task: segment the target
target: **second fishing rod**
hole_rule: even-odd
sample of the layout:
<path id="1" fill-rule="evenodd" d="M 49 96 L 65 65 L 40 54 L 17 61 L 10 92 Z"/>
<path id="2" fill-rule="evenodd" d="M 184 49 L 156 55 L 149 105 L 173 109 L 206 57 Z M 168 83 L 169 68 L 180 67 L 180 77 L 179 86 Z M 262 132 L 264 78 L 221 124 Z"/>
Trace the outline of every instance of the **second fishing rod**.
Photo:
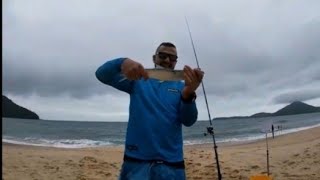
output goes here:
<path id="1" fill-rule="evenodd" d="M 201 82 L 205 100 L 208 113 L 209 121 L 210 125 L 211 126 L 207 127 L 207 133 L 211 135 L 213 139 L 214 149 L 214 151 L 216 159 L 217 170 L 218 176 L 218 180 L 221 180 L 222 178 L 218 156 L 217 147 L 215 139 L 215 135 L 214 134 L 212 121 L 211 117 L 208 103 L 205 89 L 203 81 Z M 193 50 L 197 65 L 198 68 L 200 68 L 199 63 L 196 52 L 193 40 L 190 29 L 189 24 L 186 16 L 185 19 L 189 34 Z"/>

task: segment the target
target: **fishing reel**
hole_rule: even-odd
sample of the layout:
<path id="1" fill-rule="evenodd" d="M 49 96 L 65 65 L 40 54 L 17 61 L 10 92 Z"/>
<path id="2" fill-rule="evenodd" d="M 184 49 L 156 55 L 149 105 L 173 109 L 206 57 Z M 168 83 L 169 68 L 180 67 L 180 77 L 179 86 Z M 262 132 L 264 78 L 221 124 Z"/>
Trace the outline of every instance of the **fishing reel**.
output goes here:
<path id="1" fill-rule="evenodd" d="M 209 135 L 207 134 L 214 135 L 213 127 L 212 126 L 208 126 L 210 127 L 207 127 L 207 133 L 204 133 L 204 137 L 205 136 Z"/>

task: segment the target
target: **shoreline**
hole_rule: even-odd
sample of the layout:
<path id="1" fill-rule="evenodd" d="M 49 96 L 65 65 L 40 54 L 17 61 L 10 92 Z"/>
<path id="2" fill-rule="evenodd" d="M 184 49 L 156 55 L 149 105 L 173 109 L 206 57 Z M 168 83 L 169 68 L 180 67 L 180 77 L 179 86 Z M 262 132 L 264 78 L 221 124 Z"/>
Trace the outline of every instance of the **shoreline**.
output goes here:
<path id="1" fill-rule="evenodd" d="M 124 148 L 124 144 L 118 144 L 99 146 L 77 147 L 62 147 L 50 146 L 39 144 L 40 145 L 27 144 L 23 144 L 7 142 L 2 141 L 3 146 L 4 145 L 15 146 L 23 146 L 27 147 L 29 146 L 32 148 L 48 148 L 65 149 L 69 149 L 73 150 L 80 149 L 86 149 L 105 148 Z M 263 141 L 264 142 L 266 141 L 265 137 L 263 138 L 251 140 L 236 141 L 230 142 L 216 142 L 217 146 L 228 147 L 233 146 L 237 146 L 249 144 L 256 143 Z M 297 131 L 295 131 L 281 134 L 277 134 L 276 135 L 277 131 L 275 131 L 275 138 L 276 138 L 289 135 L 316 128 L 320 128 L 320 124 L 317 124 L 312 126 L 306 127 L 300 127 L 304 129 Z M 192 146 L 200 147 L 213 146 L 213 140 L 211 143 L 193 144 L 184 144 L 184 147 L 194 147 Z M 268 132 L 268 139 L 272 138 L 271 132 Z M 301 128 L 297 128 L 295 129 L 299 129 Z"/>
<path id="2" fill-rule="evenodd" d="M 75 149 L 85 149 L 90 148 L 88 149 L 95 148 L 124 148 L 124 145 L 122 144 L 105 145 L 101 146 L 97 146 L 77 147 L 60 147 L 47 145 L 37 144 L 29 144 L 5 142 L 4 142 L 2 138 L 2 144 L 10 145 L 25 146 L 37 147 L 48 148 Z M 216 142 L 217 146 L 231 146 L 248 144 L 255 143 L 261 141 L 265 141 L 265 137 L 263 138 L 256 139 L 250 140 L 246 140 L 227 142 Z M 301 130 L 290 132 L 286 132 L 281 134 L 277 134 L 278 131 L 275 131 L 275 137 L 285 136 L 294 133 L 299 133 L 299 132 L 315 128 L 320 127 L 320 124 L 315 124 L 317 125 L 307 126 L 308 127 L 294 128 L 297 129 L 303 129 Z M 213 141 L 209 143 L 189 144 L 184 144 L 184 147 L 195 146 L 208 146 L 213 145 Z M 268 132 L 268 139 L 271 138 L 271 132 Z"/>
<path id="3" fill-rule="evenodd" d="M 117 179 L 121 167 L 123 155 L 123 147 L 112 147 L 106 146 L 102 147 L 72 148 L 46 147 L 3 143 L 2 151 L 3 163 L 3 180 L 9 180 L 22 179 L 27 180 L 39 179 L 43 180 L 56 179 L 74 179 L 78 180 L 91 179 Z M 320 127 L 316 127 L 309 129 L 278 136 L 273 139 L 269 137 L 268 139 L 270 158 L 270 170 L 271 174 L 275 179 L 296 180 L 315 180 L 320 179 Z M 219 162 L 223 178 L 227 180 L 244 179 L 249 179 L 251 175 L 262 174 L 266 174 L 267 169 L 266 162 L 266 145 L 265 138 L 257 141 L 238 144 L 219 144 L 218 147 Z M 213 148 L 213 143 L 198 145 L 184 145 L 184 151 L 187 179 L 216 179 L 216 163 Z"/>

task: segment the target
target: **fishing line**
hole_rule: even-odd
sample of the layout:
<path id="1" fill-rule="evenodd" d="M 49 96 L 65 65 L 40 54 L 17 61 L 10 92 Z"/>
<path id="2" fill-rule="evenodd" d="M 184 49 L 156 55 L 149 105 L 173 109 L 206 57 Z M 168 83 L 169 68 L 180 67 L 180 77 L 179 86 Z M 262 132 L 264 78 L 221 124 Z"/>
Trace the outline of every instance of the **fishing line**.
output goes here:
<path id="1" fill-rule="evenodd" d="M 208 113 L 209 121 L 210 125 L 207 129 L 208 134 L 210 134 L 212 136 L 214 145 L 214 149 L 216 160 L 217 169 L 218 175 L 218 179 L 221 180 L 222 178 L 218 157 L 217 147 L 214 134 L 212 122 L 210 112 L 208 103 L 205 89 L 203 81 L 201 82 L 204 95 L 207 109 Z M 198 68 L 200 68 L 199 63 L 196 52 L 193 40 L 190 29 L 188 21 L 186 16 L 185 15 L 185 19 L 189 34 L 193 50 L 197 65 Z M 205 134 L 206 136 L 206 133 Z"/>

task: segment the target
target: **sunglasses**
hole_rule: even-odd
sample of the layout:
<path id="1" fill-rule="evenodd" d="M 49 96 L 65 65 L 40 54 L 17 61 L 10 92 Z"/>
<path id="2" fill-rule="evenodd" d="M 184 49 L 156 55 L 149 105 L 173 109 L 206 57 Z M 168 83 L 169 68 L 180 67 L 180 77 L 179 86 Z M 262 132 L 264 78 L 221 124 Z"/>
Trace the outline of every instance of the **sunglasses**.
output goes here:
<path id="1" fill-rule="evenodd" d="M 157 54 L 160 59 L 165 60 L 167 58 L 169 58 L 170 62 L 177 62 L 177 60 L 178 56 L 162 52 L 158 52 Z"/>

